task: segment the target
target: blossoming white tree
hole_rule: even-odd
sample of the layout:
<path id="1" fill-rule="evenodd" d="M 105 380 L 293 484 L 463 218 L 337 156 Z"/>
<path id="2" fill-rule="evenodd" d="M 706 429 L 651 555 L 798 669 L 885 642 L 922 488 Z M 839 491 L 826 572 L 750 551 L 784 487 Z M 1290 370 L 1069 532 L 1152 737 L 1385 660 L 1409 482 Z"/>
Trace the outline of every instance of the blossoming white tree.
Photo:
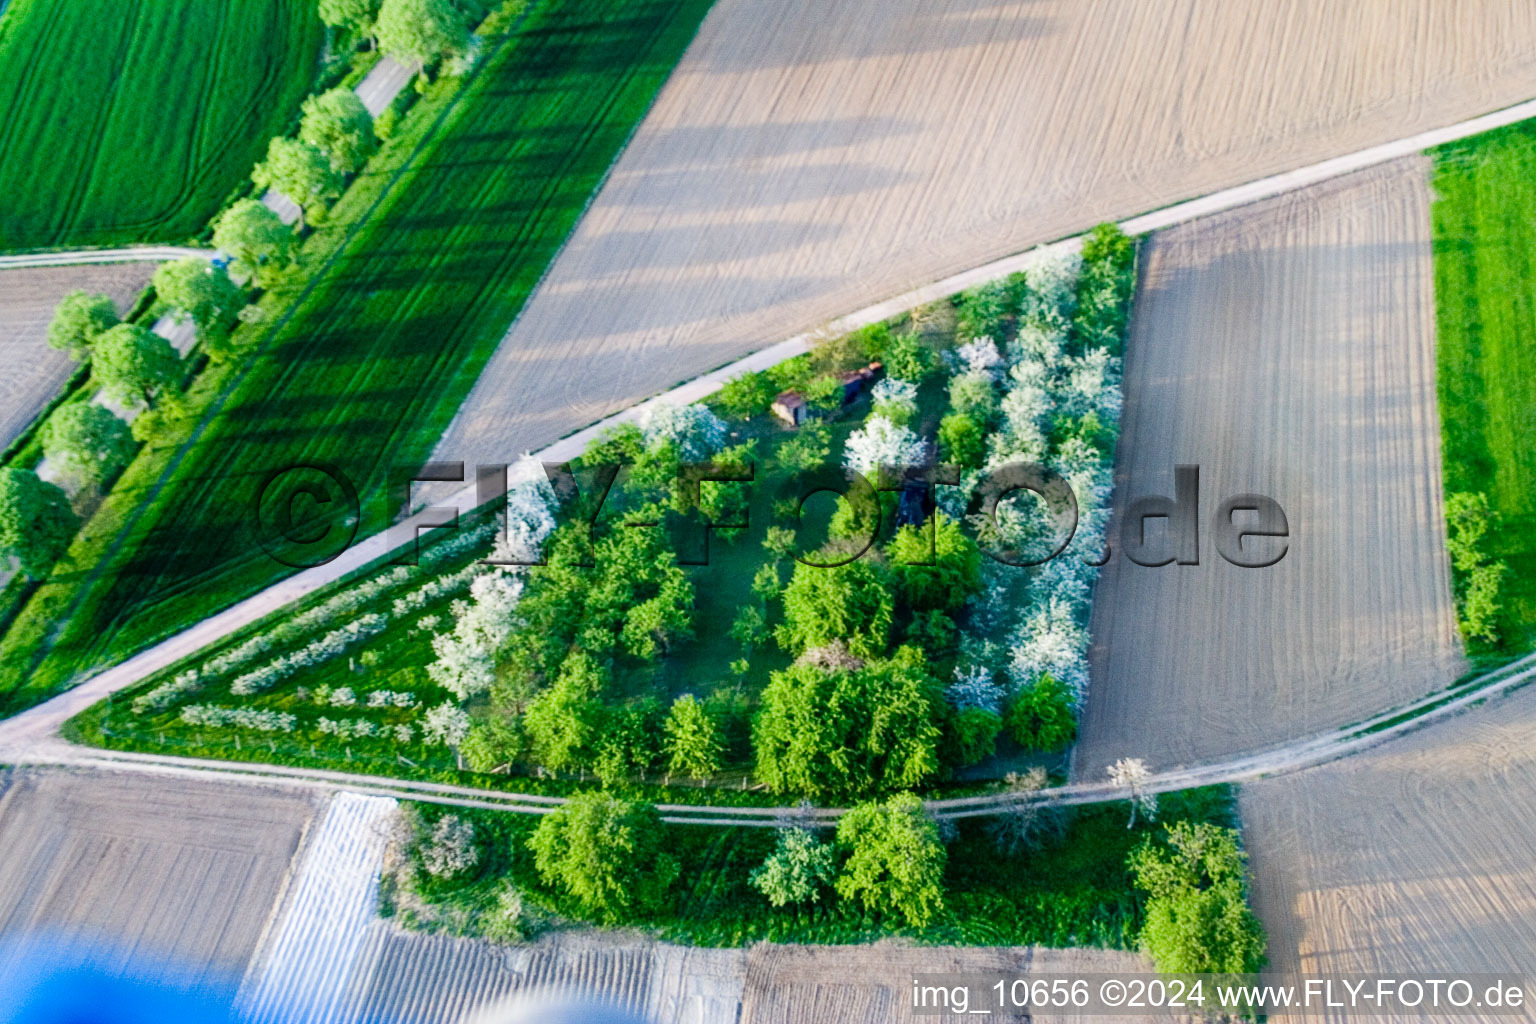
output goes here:
<path id="1" fill-rule="evenodd" d="M 421 726 L 425 742 L 450 746 L 458 746 L 467 734 L 470 726 L 470 720 L 468 714 L 451 702 L 445 702 L 428 711 Z"/>
<path id="2" fill-rule="evenodd" d="M 879 466 L 902 467 L 920 465 L 925 457 L 924 442 L 908 427 L 899 426 L 884 416 L 872 415 L 863 426 L 849 436 L 845 450 L 845 464 L 850 470 L 869 476 Z"/>
<path id="3" fill-rule="evenodd" d="M 1002 371 L 1004 362 L 995 342 L 989 337 L 979 337 L 958 347 L 957 356 L 968 374 L 991 377 L 995 376 Z"/>
<path id="4" fill-rule="evenodd" d="M 1079 623 L 1072 604 L 1053 596 L 1029 612 L 1013 639 L 1013 654 L 1009 667 L 1010 678 L 1017 688 L 1033 686 L 1047 672 L 1071 690 L 1079 703 L 1086 692 L 1088 677 L 1087 653 L 1090 635 Z"/>
<path id="5" fill-rule="evenodd" d="M 703 405 L 697 403 L 679 407 L 659 403 L 650 407 L 641 419 L 641 429 L 647 446 L 652 447 L 668 440 L 676 446 L 680 458 L 686 462 L 700 462 L 722 449 L 727 435 L 725 422 Z"/>
<path id="6" fill-rule="evenodd" d="M 945 694 L 947 701 L 956 709 L 978 708 L 998 713 L 1002 702 L 1002 691 L 995 681 L 992 671 L 984 666 L 974 665 L 956 667 L 953 682 L 946 687 Z"/>
<path id="7" fill-rule="evenodd" d="M 1127 828 L 1134 827 L 1138 808 L 1150 819 L 1155 818 L 1157 807 L 1157 795 L 1143 791 L 1152 774 L 1145 761 L 1140 758 L 1121 758 L 1106 769 L 1112 785 L 1128 790 L 1131 810 Z"/>

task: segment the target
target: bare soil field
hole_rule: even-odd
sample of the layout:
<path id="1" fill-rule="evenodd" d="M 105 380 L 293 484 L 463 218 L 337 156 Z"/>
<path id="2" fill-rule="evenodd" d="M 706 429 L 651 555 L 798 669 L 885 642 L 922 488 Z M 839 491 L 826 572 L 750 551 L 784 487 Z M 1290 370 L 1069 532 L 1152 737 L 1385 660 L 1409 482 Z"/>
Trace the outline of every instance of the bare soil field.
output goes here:
<path id="1" fill-rule="evenodd" d="M 1401 973 L 1407 971 L 1508 972 L 1529 978 L 1536 952 L 1536 800 L 1536 691 L 1527 690 L 1345 761 L 1242 787 L 1239 805 L 1253 872 L 1255 906 L 1268 931 L 1271 969 L 1278 974 L 1309 972 Z M 1523 1014 L 1488 1019 L 1536 1019 L 1529 1005 Z"/>
<path id="2" fill-rule="evenodd" d="M 958 1021 L 977 1018 L 961 1014 L 915 1015 L 910 1008 L 912 979 L 915 974 L 1002 974 L 1015 977 L 1044 975 L 1069 976 L 1116 973 L 1149 973 L 1151 962 L 1130 953 L 1100 950 L 1058 950 L 1027 948 L 965 949 L 881 945 L 845 947 L 761 946 L 751 951 L 741 1024 L 820 1024 L 827 1021 L 859 1021 L 874 1024 L 899 1021 Z M 1034 1013 L 1028 1019 L 1042 1022 L 1083 1018 Z M 1154 1015 L 1126 1020 L 1174 1020 L 1173 1016 Z"/>
<path id="3" fill-rule="evenodd" d="M 580 932 L 551 934 L 528 946 L 500 947 L 483 942 L 403 932 L 378 921 L 370 938 L 375 967 L 342 1018 L 363 1021 L 409 1020 L 429 1024 L 450 1024 L 475 1010 L 542 991 L 617 1004 L 658 1024 L 819 1024 L 830 1021 L 857 1021 L 864 1024 L 916 1020 L 961 1020 L 962 1016 L 914 1017 L 907 1007 L 914 973 L 1099 973 L 1150 970 L 1150 964 L 1134 954 L 1092 950 L 918 948 L 884 943 L 858 947 L 805 947 L 762 944 L 746 950 L 685 948 L 619 936 Z"/>
<path id="4" fill-rule="evenodd" d="M 880 299 L 1077 230 L 1489 111 L 1531 97 L 1536 79 L 1536 10 L 1515 0 L 1293 0 L 1264 4 L 1130 4 L 1112 0 L 719 0 L 649 115 L 443 441 L 439 458 L 504 461 L 700 372 Z"/>
<path id="5" fill-rule="evenodd" d="M 1175 465 L 1200 466 L 1200 563 L 1151 568 L 1131 563 L 1119 548 L 1097 584 L 1093 619 L 1092 682 L 1074 767 L 1079 779 L 1102 778 L 1105 765 L 1122 756 L 1142 756 L 1155 768 L 1169 768 L 1269 746 L 1348 722 L 1451 683 L 1462 669 L 1453 615 L 1442 515 L 1427 187 L 1423 159 L 1410 158 L 1157 234 L 1146 244 L 1125 367 L 1126 402 L 1116 470 L 1116 518 L 1138 497 L 1172 494 Z M 1222 500 L 1244 493 L 1267 495 L 1283 508 L 1290 533 L 1284 558 L 1269 568 L 1241 568 L 1222 559 L 1216 548 L 1216 512 Z M 1272 558 L 1280 541 L 1260 538 L 1247 543 Z"/>
<path id="6" fill-rule="evenodd" d="M 43 932 L 101 942 L 109 967 L 127 958 L 168 958 L 194 979 L 231 985 L 245 969 L 282 894 L 292 860 L 314 809 L 309 799 L 284 792 L 130 775 L 41 772 L 16 774 L 0 800 L 0 936 L 11 938 Z"/>
<path id="7" fill-rule="evenodd" d="M 124 312 L 150 280 L 157 265 L 151 261 L 130 263 L 0 270 L 0 448 L 8 444 L 24 430 L 57 393 L 72 372 L 75 365 L 68 355 L 48 347 L 45 334 L 57 302 L 70 291 L 81 289 L 108 294 Z"/>

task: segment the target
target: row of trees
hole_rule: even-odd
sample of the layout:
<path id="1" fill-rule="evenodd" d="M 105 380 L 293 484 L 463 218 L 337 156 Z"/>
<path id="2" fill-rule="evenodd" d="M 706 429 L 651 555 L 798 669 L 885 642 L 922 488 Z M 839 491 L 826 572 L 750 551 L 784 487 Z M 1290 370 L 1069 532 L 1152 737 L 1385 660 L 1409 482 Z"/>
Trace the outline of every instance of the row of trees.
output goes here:
<path id="1" fill-rule="evenodd" d="M 324 23 L 350 33 L 353 37 L 370 45 L 377 45 L 381 51 L 406 63 L 428 64 L 441 59 L 464 55 L 472 45 L 467 12 L 449 0 L 319 0 L 319 13 Z"/>
<path id="2" fill-rule="evenodd" d="M 842 815 L 825 840 L 809 822 L 780 827 L 774 847 L 746 880 L 772 908 L 824 906 L 841 901 L 871 915 L 918 930 L 935 923 L 946 910 L 947 835 L 912 793 L 901 793 L 884 800 L 859 803 Z M 1126 858 L 1127 874 L 1145 899 L 1140 944 L 1164 973 L 1251 973 L 1264 965 L 1264 932 L 1248 905 L 1246 861 L 1238 831 L 1210 822 L 1177 821 L 1145 835 Z M 610 925 L 645 924 L 668 912 L 683 868 L 656 807 L 589 790 L 544 817 L 523 842 L 541 883 L 570 902 L 572 915 Z M 408 806 L 397 829 L 419 890 L 460 881 L 487 860 L 471 824 L 454 814 L 444 814 L 432 821 Z M 1006 814 L 992 829 L 998 839 L 1022 827 L 1027 844 L 1046 834 L 1060 835 L 1059 813 L 1049 822 L 1037 814 Z"/>

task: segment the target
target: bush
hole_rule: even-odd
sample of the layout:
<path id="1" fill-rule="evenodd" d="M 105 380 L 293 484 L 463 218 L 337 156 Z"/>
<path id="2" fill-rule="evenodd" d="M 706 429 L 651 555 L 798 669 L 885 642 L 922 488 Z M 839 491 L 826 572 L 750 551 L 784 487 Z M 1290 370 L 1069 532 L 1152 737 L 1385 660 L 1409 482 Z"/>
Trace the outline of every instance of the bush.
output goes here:
<path id="1" fill-rule="evenodd" d="M 838 845 L 849 852 L 836 883 L 836 891 L 845 899 L 856 900 L 873 912 L 901 916 L 910 926 L 923 928 L 944 906 L 942 883 L 947 857 L 936 825 L 925 813 L 917 796 L 904 792 L 881 804 L 865 804 L 855 807 L 839 820 L 836 833 Z"/>
<path id="2" fill-rule="evenodd" d="M 994 753 L 997 739 L 1002 730 L 1003 724 L 1002 718 L 997 713 L 984 708 L 972 707 L 958 711 L 952 721 L 951 747 L 953 752 L 953 764 L 961 767 L 973 765 Z"/>
<path id="3" fill-rule="evenodd" d="M 919 384 L 934 370 L 936 362 L 932 351 L 926 347 L 913 335 L 903 335 L 894 339 L 886 346 L 884 368 L 891 377 Z"/>
<path id="4" fill-rule="evenodd" d="M 434 878 L 452 879 L 463 875 L 478 865 L 480 859 L 473 824 L 449 813 L 440 818 L 420 843 L 419 852 L 423 869 Z"/>
<path id="5" fill-rule="evenodd" d="M 715 402 L 727 415 L 747 419 L 766 411 L 777 394 L 770 377 L 764 372 L 747 372 L 730 379 L 715 396 Z"/>
<path id="6" fill-rule="evenodd" d="M 1446 515 L 1448 536 L 1447 543 L 1455 578 L 1455 593 L 1459 629 L 1466 641 L 1481 640 L 1491 643 L 1498 641 L 1498 621 L 1502 611 L 1500 595 L 1507 567 L 1504 562 L 1491 560 L 1486 551 L 1488 535 L 1498 527 L 1499 519 L 1486 494 L 1461 492 L 1447 497 Z"/>
<path id="7" fill-rule="evenodd" d="M 905 526 L 897 532 L 888 549 L 892 570 L 901 596 L 908 606 L 920 611 L 931 610 L 953 611 L 960 608 L 981 586 L 981 553 L 975 542 L 965 534 L 958 522 L 937 511 L 928 523 L 922 526 Z"/>
<path id="8" fill-rule="evenodd" d="M 938 433 L 939 454 L 942 462 L 968 469 L 977 469 L 981 467 L 986 453 L 986 431 L 982 424 L 971 416 L 960 413 L 950 413 L 942 419 Z"/>
<path id="9" fill-rule="evenodd" d="M 1163 841 L 1148 839 L 1132 853 L 1127 863 L 1138 888 L 1149 894 L 1140 942 L 1162 973 L 1254 973 L 1264 965 L 1264 930 L 1246 903 L 1245 860 L 1238 831 L 1212 824 L 1181 821 L 1165 828 Z"/>
<path id="10" fill-rule="evenodd" d="M 654 807 L 646 804 L 630 804 L 597 791 L 574 795 L 564 806 L 544 818 L 527 842 L 543 882 L 572 896 L 585 912 L 609 924 L 622 923 L 657 907 L 679 872 L 678 861 L 663 849 L 663 825 Z"/>
<path id="11" fill-rule="evenodd" d="M 1077 286 L 1077 315 L 1074 322 L 1074 331 L 1079 345 L 1085 347 L 1103 347 L 1116 356 L 1121 350 L 1128 321 L 1136 243 L 1113 224 L 1100 224 L 1085 237 L 1082 254 L 1082 267 Z"/>
<path id="12" fill-rule="evenodd" d="M 720 769 L 723 752 L 723 744 L 717 724 L 702 704 L 691 695 L 684 695 L 674 702 L 665 722 L 663 748 L 668 758 L 668 767 L 671 772 L 688 777 L 703 778 L 714 774 Z"/>
<path id="13" fill-rule="evenodd" d="M 836 860 L 833 848 L 818 841 L 810 831 L 802 828 L 788 828 L 780 831 L 776 848 L 750 876 L 750 881 L 775 907 L 816 902 L 836 874 Z"/>
<path id="14" fill-rule="evenodd" d="M 1048 752 L 1062 750 L 1076 739 L 1077 723 L 1073 696 L 1070 689 L 1046 672 L 1032 686 L 1022 689 L 1015 698 L 1007 713 L 1006 726 L 1011 737 L 1024 749 Z"/>

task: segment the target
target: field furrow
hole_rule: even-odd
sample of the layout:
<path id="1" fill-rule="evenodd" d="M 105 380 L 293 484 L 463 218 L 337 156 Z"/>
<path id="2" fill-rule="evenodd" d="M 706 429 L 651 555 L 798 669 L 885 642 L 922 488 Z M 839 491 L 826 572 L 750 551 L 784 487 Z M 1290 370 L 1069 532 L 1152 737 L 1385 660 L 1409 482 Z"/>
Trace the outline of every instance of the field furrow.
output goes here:
<path id="1" fill-rule="evenodd" d="M 1116 472 L 1115 555 L 1096 585 L 1092 682 L 1074 767 L 1079 779 L 1102 778 L 1105 764 L 1132 755 L 1165 769 L 1270 746 L 1349 722 L 1447 685 L 1462 672 L 1445 549 L 1434 378 L 1434 327 L 1426 161 L 1414 157 L 1154 235 L 1146 244 L 1125 367 L 1126 404 Z M 1148 495 L 1172 495 L 1175 465 L 1199 466 L 1199 564 L 1146 567 L 1127 559 L 1119 527 L 1129 503 Z M 1268 568 L 1239 568 L 1217 552 L 1218 509 L 1224 499 L 1255 492 L 1277 501 L 1287 518 L 1288 539 L 1248 539 L 1243 547 L 1281 560 Z M 1151 520 L 1148 534 L 1161 537 L 1167 521 Z"/>
<path id="2" fill-rule="evenodd" d="M 1350 972 L 1375 975 L 1446 971 L 1527 975 L 1536 957 L 1536 871 L 1529 852 L 1536 844 L 1536 817 L 1530 795 L 1536 788 L 1536 692 L 1526 690 L 1347 761 L 1242 787 L 1240 801 L 1246 844 L 1253 862 L 1255 908 L 1268 929 L 1271 969 L 1277 974 Z M 1519 1012 L 1455 1017 L 1456 1021 L 1536 1019 L 1529 1005 Z M 1339 1014 L 1331 1020 L 1381 1019 Z"/>
<path id="3" fill-rule="evenodd" d="M 914 287 L 1080 229 L 1529 99 L 1536 57 L 1536 13 L 1513 0 L 1421 0 L 1348 4 L 1303 0 L 1264 4 L 1129 4 L 1108 0 L 787 0 L 720 0 L 549 277 L 489 365 L 438 455 L 472 460 L 528 450 L 745 353 Z"/>

